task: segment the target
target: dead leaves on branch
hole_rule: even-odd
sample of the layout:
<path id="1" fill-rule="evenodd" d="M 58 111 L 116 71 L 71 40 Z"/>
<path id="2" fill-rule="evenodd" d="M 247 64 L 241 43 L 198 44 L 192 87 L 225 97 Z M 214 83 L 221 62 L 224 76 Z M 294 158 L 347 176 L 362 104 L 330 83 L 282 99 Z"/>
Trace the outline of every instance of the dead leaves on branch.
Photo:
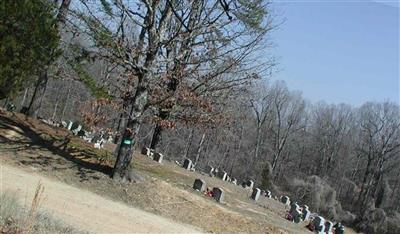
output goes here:
<path id="1" fill-rule="evenodd" d="M 104 125 L 110 120 L 109 116 L 111 116 L 110 113 L 121 110 L 121 104 L 118 102 L 113 101 L 105 98 L 101 98 L 101 99 L 92 100 L 85 103 L 81 109 L 81 114 L 86 125 L 92 127 L 98 127 Z"/>

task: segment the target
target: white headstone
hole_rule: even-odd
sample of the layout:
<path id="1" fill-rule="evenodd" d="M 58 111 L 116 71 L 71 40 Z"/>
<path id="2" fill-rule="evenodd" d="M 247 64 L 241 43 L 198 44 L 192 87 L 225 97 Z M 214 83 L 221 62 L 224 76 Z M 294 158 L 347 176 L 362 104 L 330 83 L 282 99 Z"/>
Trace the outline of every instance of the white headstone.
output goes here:
<path id="1" fill-rule="evenodd" d="M 68 130 L 71 130 L 73 123 L 72 121 L 69 121 L 69 123 L 67 127 Z"/>
<path id="2" fill-rule="evenodd" d="M 79 131 L 81 131 L 82 127 L 83 126 L 79 125 L 78 126 L 76 129 L 72 130 L 72 131 L 74 135 L 78 135 Z"/>
<path id="3" fill-rule="evenodd" d="M 237 185 L 237 179 L 235 178 L 233 178 L 231 182 L 235 185 Z"/>
<path id="4" fill-rule="evenodd" d="M 252 193 L 251 198 L 252 199 L 256 201 L 259 199 L 261 192 L 262 191 L 258 188 L 254 188 Z"/>

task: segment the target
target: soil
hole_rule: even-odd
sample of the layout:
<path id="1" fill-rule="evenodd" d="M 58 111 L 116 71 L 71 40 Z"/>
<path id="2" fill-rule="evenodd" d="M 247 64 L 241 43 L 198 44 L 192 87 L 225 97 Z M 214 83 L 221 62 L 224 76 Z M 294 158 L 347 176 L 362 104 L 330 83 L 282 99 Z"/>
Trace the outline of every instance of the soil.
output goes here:
<path id="1" fill-rule="evenodd" d="M 1 184 L 0 191 L 10 191 L 15 192 L 22 202 L 32 201 L 35 194 L 36 186 L 39 182 L 44 188 L 44 194 L 39 207 L 50 212 L 59 219 L 83 231 L 99 233 L 122 233 L 126 232 L 143 233 L 158 233 L 162 232 L 175 233 L 200 233 L 201 229 L 184 224 L 180 224 L 162 217 L 141 210 L 136 208 L 130 207 L 125 204 L 107 199 L 88 191 L 70 186 L 64 183 L 41 176 L 36 173 L 28 172 L 4 164 L 1 160 L 2 166 L 0 167 L 1 175 Z"/>

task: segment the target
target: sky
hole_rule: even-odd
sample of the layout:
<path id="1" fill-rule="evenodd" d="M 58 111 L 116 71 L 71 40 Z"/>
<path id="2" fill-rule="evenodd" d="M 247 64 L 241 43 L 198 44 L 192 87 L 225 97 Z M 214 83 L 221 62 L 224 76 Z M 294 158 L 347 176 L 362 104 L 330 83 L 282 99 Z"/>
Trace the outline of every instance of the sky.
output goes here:
<path id="1" fill-rule="evenodd" d="M 271 38 L 274 44 L 273 53 L 278 62 L 278 72 L 273 75 L 273 79 L 284 80 L 290 89 L 302 91 L 304 97 L 313 102 L 323 101 L 336 104 L 343 103 L 359 106 L 363 103 L 369 101 L 381 102 L 387 100 L 400 103 L 399 91 L 400 87 L 399 80 L 400 52 L 399 43 L 399 22 L 400 0 L 392 1 L 341 1 L 335 0 L 323 1 L 289 1 L 275 0 L 272 5 L 277 23 L 284 21 L 273 33 Z"/>

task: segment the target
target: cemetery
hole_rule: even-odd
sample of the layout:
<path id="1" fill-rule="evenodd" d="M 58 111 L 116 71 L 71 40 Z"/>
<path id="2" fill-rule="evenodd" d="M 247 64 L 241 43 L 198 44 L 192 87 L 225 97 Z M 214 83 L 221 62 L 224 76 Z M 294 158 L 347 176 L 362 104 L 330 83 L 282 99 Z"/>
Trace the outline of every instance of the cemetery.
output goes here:
<path id="1" fill-rule="evenodd" d="M 228 229 L 232 232 L 244 231 L 258 233 L 268 230 L 273 233 L 283 229 L 291 233 L 308 233 L 306 226 L 310 223 L 315 225 L 320 218 L 315 219 L 316 215 L 304 204 L 293 203 L 291 208 L 290 198 L 283 194 L 275 194 L 271 191 L 258 189 L 257 182 L 252 180 L 245 180 L 242 184 L 234 183 L 238 181 L 219 168 L 214 169 L 213 165 L 203 168 L 195 168 L 190 158 L 179 161 L 170 161 L 167 156 L 160 152 L 153 151 L 145 147 L 134 153 L 135 161 L 134 167 L 140 174 L 132 176 L 133 183 L 125 190 L 121 187 L 114 185 L 102 171 L 106 171 L 110 164 L 112 148 L 106 147 L 110 143 L 105 135 L 101 136 L 86 132 L 80 137 L 71 132 L 79 126 L 69 123 L 61 123 L 56 132 L 46 123 L 33 121 L 30 126 L 38 126 L 35 131 L 48 134 L 61 134 L 54 139 L 63 139 L 59 136 L 71 136 L 70 141 L 74 143 L 70 150 L 79 146 L 81 152 L 90 152 L 95 151 L 97 156 L 104 155 L 99 164 L 102 168 L 88 167 L 93 172 L 80 174 L 86 180 L 78 179 L 72 166 L 67 170 L 61 170 L 53 172 L 53 168 L 59 160 L 60 156 L 51 152 L 45 153 L 56 161 L 48 167 L 44 163 L 41 170 L 50 172 L 55 175 L 87 189 L 103 193 L 111 196 L 126 197 L 127 193 L 135 198 L 124 201 L 146 209 L 150 207 L 161 215 L 168 215 L 173 213 L 177 220 L 207 229 L 206 223 L 215 223 L 211 226 L 213 231 L 225 233 Z M 194 209 L 199 205 L 213 212 L 213 216 L 200 215 L 200 210 Z M 100 142 L 105 142 L 104 148 L 95 149 L 93 141 Z M 9 163 L 19 163 L 19 158 L 11 157 L 6 157 Z M 41 162 L 41 153 L 31 159 L 35 162 Z M 343 227 L 332 220 L 333 227 L 338 230 Z M 291 210 L 295 219 L 287 220 L 287 215 Z M 93 161 L 93 154 L 87 154 L 83 159 L 87 158 Z M 149 195 L 157 197 L 157 202 L 148 199 Z M 70 162 L 68 158 L 61 158 L 64 164 Z M 279 202 L 271 197 L 282 196 Z M 247 220 L 248 224 L 242 225 L 240 220 Z M 90 165 L 87 161 L 74 161 Z M 316 227 L 323 228 L 321 222 Z M 215 224 L 216 217 L 221 220 Z M 105 183 L 109 185 L 106 187 L 100 185 Z M 333 228 L 330 223 L 327 228 Z M 89 185 L 84 181 L 91 181 Z M 300 210 L 301 214 L 295 213 Z"/>

